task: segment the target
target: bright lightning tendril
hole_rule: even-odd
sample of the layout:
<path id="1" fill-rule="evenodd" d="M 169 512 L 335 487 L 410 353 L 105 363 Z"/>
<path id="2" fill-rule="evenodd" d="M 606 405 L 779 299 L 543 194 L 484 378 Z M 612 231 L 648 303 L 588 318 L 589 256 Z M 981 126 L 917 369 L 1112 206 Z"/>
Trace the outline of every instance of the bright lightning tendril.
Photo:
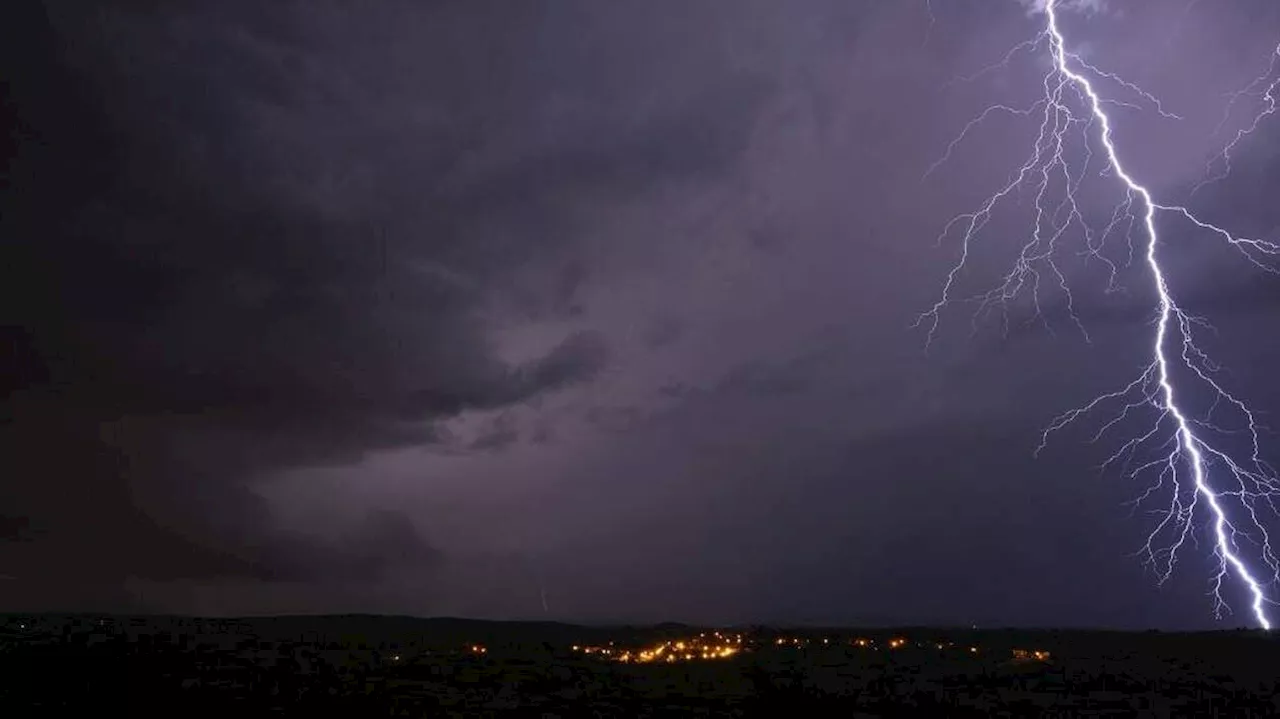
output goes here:
<path id="1" fill-rule="evenodd" d="M 1160 259 L 1161 240 L 1156 221 L 1164 215 L 1229 244 L 1256 267 L 1279 274 L 1280 244 L 1240 236 L 1200 218 L 1184 206 L 1162 204 L 1124 165 L 1114 139 L 1110 106 L 1137 107 L 1108 96 L 1099 88 L 1110 85 L 1167 118 L 1173 118 L 1150 93 L 1068 51 L 1059 16 L 1062 0 L 1045 0 L 1043 31 L 1012 48 L 1002 60 L 977 75 L 1007 66 L 1016 54 L 1045 49 L 1052 63 L 1043 78 L 1043 96 L 1026 109 L 994 104 L 970 122 L 927 173 L 926 177 L 948 158 L 976 125 L 997 114 L 1039 118 L 1039 129 L 1029 160 L 973 212 L 959 215 L 945 226 L 940 241 L 963 227 L 960 258 L 948 274 L 939 301 L 916 322 L 928 328 L 928 343 L 932 343 L 944 309 L 957 300 L 977 304 L 973 320 L 998 309 L 1008 324 L 1007 303 L 1028 293 L 1040 319 L 1042 282 L 1053 282 L 1064 298 L 1068 316 L 1088 341 L 1089 336 L 1076 313 L 1069 283 L 1058 263 L 1062 243 L 1072 227 L 1084 238 L 1083 257 L 1099 261 L 1109 270 L 1108 291 L 1117 288 L 1118 262 L 1102 252 L 1109 238 L 1123 234 L 1128 246 L 1128 263 L 1135 257 L 1133 232 L 1140 232 L 1146 266 L 1155 291 L 1155 321 L 1150 363 L 1127 385 L 1055 418 L 1042 435 L 1037 455 L 1056 431 L 1093 412 L 1113 407 L 1113 413 L 1096 434 L 1094 440 L 1127 419 L 1148 411 L 1154 419 L 1148 430 L 1129 439 L 1103 465 L 1123 464 L 1131 476 L 1151 472 L 1156 480 L 1134 503 L 1140 505 L 1161 491 L 1170 496 L 1141 552 L 1162 583 L 1169 578 L 1188 539 L 1194 544 L 1200 516 L 1211 529 L 1216 570 L 1209 584 L 1216 617 L 1229 610 L 1222 594 L 1224 582 L 1233 577 L 1248 594 L 1256 623 L 1270 630 L 1269 607 L 1280 584 L 1280 565 L 1264 517 L 1280 517 L 1280 476 L 1262 457 L 1255 413 L 1215 378 L 1219 367 L 1195 344 L 1195 330 L 1211 329 L 1205 320 L 1187 313 L 1177 303 Z M 970 257 L 972 245 L 1001 202 L 1028 189 L 1034 192 L 1035 228 L 1000 284 L 986 293 L 956 300 L 958 280 Z M 1209 164 L 1207 184 L 1228 175 L 1232 151 L 1276 109 L 1280 49 L 1278 45 L 1267 72 L 1233 97 L 1226 113 L 1245 96 L 1257 97 L 1261 109 Z M 1080 188 L 1099 148 L 1103 166 L 1098 174 L 1118 180 L 1121 197 L 1101 231 L 1089 224 L 1079 202 Z M 1210 406 L 1203 414 L 1190 411 L 1184 392 L 1210 397 Z M 1232 430 L 1213 418 L 1215 413 L 1230 412 L 1241 426 Z M 1244 437 L 1243 452 L 1227 447 L 1230 434 Z M 1080 143 L 1082 161 L 1070 162 L 1072 141 Z"/>

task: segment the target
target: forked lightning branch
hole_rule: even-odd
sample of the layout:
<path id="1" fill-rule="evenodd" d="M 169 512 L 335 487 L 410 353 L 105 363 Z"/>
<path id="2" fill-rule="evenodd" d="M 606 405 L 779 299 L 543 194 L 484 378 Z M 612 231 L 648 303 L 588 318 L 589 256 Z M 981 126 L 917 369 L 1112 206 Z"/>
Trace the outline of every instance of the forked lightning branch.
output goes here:
<path id="1" fill-rule="evenodd" d="M 1270 612 L 1280 594 L 1280 559 L 1268 527 L 1280 524 L 1280 476 L 1264 459 L 1261 426 L 1254 410 L 1221 379 L 1220 368 L 1198 343 L 1209 323 L 1183 309 L 1168 267 L 1166 234 L 1174 230 L 1202 235 L 1235 249 L 1250 265 L 1280 274 L 1280 245 L 1261 238 L 1246 237 L 1181 205 L 1165 204 L 1126 163 L 1126 150 L 1114 137 L 1115 108 L 1141 106 L 1165 118 L 1175 118 L 1154 96 L 1118 75 L 1091 64 L 1072 51 L 1073 40 L 1063 28 L 1063 0 L 1045 0 L 1040 31 L 1016 46 L 984 73 L 1030 58 L 1047 58 L 1041 96 L 1027 108 L 993 104 L 968 123 L 926 175 L 933 172 L 982 121 L 1002 113 L 1039 123 L 1028 159 L 1011 173 L 1009 180 L 971 211 L 951 219 L 939 240 L 959 241 L 959 258 L 946 277 L 939 300 L 917 319 L 932 344 L 945 310 L 956 304 L 975 306 L 975 319 L 1027 297 L 1039 315 L 1042 292 L 1060 292 L 1068 316 L 1087 340 L 1087 331 L 1077 314 L 1064 259 L 1082 254 L 1099 261 L 1113 284 L 1121 265 L 1141 262 L 1152 291 L 1149 364 L 1138 368 L 1132 382 L 1055 418 L 1045 430 L 1037 454 L 1058 430 L 1085 419 L 1099 423 L 1096 437 L 1123 431 L 1119 449 L 1104 463 L 1148 480 L 1137 501 L 1157 517 L 1140 553 L 1164 583 L 1184 553 L 1204 546 L 1214 568 L 1209 582 L 1216 617 L 1230 610 L 1223 590 L 1233 582 L 1247 599 L 1255 622 L 1270 630 Z M 1008 268 L 992 289 L 974 296 L 960 293 L 959 279 L 998 209 L 1030 193 L 1034 219 Z M 1275 113 L 1280 77 L 1280 49 L 1277 45 L 1267 71 L 1231 99 L 1231 106 L 1248 105 L 1250 118 L 1210 163 L 1206 183 L 1227 177 L 1232 154 Z M 1084 199 L 1085 182 L 1099 183 L 1116 197 L 1109 213 L 1093 213 Z M 1122 242 L 1119 254 L 1107 249 Z"/>

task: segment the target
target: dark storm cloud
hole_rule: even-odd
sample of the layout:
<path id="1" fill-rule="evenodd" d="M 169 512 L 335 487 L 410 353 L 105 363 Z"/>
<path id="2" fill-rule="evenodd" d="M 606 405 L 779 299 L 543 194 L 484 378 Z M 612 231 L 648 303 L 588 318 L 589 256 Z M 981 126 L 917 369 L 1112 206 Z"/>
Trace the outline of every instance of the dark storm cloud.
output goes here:
<path id="1" fill-rule="evenodd" d="M 509 415 L 499 415 L 483 429 L 479 436 L 470 443 L 470 449 L 484 451 L 494 451 L 506 448 L 517 442 L 520 438 L 519 430 Z"/>
<path id="2" fill-rule="evenodd" d="M 1130 294 L 1095 296 L 1106 279 L 1068 255 L 1079 313 L 1096 344 L 1082 343 L 1053 297 L 1043 298 L 1054 336 L 1015 309 L 1009 342 L 1000 342 L 998 317 L 972 328 L 958 305 L 929 349 L 910 321 L 936 299 L 959 244 L 937 232 L 1009 178 L 1033 140 L 1036 118 L 997 117 L 977 128 L 927 183 L 920 176 L 975 114 L 992 102 L 1021 103 L 1038 91 L 1045 58 L 1019 54 L 1009 69 L 957 84 L 1036 30 L 1037 19 L 1015 1 L 873 3 L 850 0 L 559 1 L 230 2 L 49 3 L 16 29 L 40 54 L 0 42 L 10 86 L 0 283 L 0 539 L 1 604 L 51 607 L 139 606 L 168 611 L 378 611 L 615 619 L 972 621 L 1151 624 L 1154 588 L 1129 556 L 1146 528 L 1118 507 L 1142 486 L 1096 479 L 1092 424 L 1083 423 L 1032 461 L 1041 428 L 1060 412 L 1127 381 L 1147 358 L 1150 280 L 1139 263 L 1123 278 Z M 1255 75 L 1275 44 L 1258 1 L 1227 12 L 1208 2 L 1168 18 L 1160 2 L 1108 4 L 1105 14 L 1070 13 L 1073 47 L 1151 90 L 1188 121 L 1164 124 L 1127 109 L 1115 126 L 1135 169 L 1175 200 L 1213 148 L 1222 95 Z M 1182 302 L 1216 321 L 1231 383 L 1263 410 L 1275 405 L 1265 280 L 1242 282 L 1231 252 L 1183 231 L 1169 234 L 1167 261 Z M 1237 180 L 1197 192 L 1193 207 L 1246 233 L 1274 236 L 1274 180 L 1254 145 L 1237 155 Z M 1029 195 L 987 227 L 964 292 L 997 283 L 1028 232 Z M 1188 555 L 1190 600 L 1158 604 L 1173 624 L 1202 609 L 1202 563 Z"/>
<path id="3" fill-rule="evenodd" d="M 411 519 L 405 513 L 388 510 L 379 510 L 370 513 L 353 532 L 328 546 L 323 554 L 316 553 L 315 540 L 284 536 L 270 547 L 271 572 L 261 578 L 277 580 L 344 582 L 353 580 L 370 582 L 377 580 L 390 570 L 404 570 L 436 566 L 442 560 L 438 552 L 424 542 Z"/>
<path id="4" fill-rule="evenodd" d="M 535 6 L 498 3 L 391 3 L 357 10 L 355 4 L 139 3 L 94 9 L 71 3 L 49 3 L 51 22 L 29 10 L 20 28 L 27 33 L 8 97 L 15 143 L 6 178 L 3 359 L 6 424 L 0 450 L 0 502 L 5 535 L 24 539 L 4 547 L 4 565 L 22 580 L 78 573 L 89 582 L 127 575 L 165 578 L 217 574 L 301 577 L 380 566 L 376 556 L 433 556 L 402 514 L 371 522 L 382 531 L 337 547 L 275 531 L 249 482 L 277 469 L 356 460 L 370 450 L 432 442 L 435 421 L 468 409 L 501 409 L 589 379 L 608 362 L 608 345 L 592 332 L 569 333 L 545 355 L 512 366 L 495 355 L 484 318 L 493 312 L 573 316 L 585 277 L 574 214 L 579 205 L 718 172 L 735 161 L 765 87 L 751 78 L 674 99 L 644 113 L 622 105 L 628 71 L 641 57 L 612 54 L 588 63 L 600 47 L 565 36 L 569 26 L 547 26 Z M 512 440 L 509 428 L 498 427 L 478 444 L 492 449 Z M 575 31 L 590 39 L 594 13 L 582 11 Z M 566 52 L 548 52 L 542 43 L 562 41 Z"/>
<path id="5" fill-rule="evenodd" d="M 761 360 L 748 360 L 733 367 L 715 382 L 706 386 L 695 386 L 679 381 L 669 382 L 659 389 L 663 396 L 678 399 L 707 398 L 757 398 L 786 397 L 813 393 L 830 392 L 831 388 L 822 386 L 824 381 L 830 379 L 833 367 L 847 360 L 848 340 L 828 328 L 809 340 L 805 349 L 788 358 L 773 361 Z"/>
<path id="6" fill-rule="evenodd" d="M 686 332 L 686 325 L 674 317 L 659 317 L 645 327 L 643 334 L 643 339 L 646 345 L 651 348 L 661 348 L 679 341 Z"/>
<path id="7" fill-rule="evenodd" d="M 847 339 L 823 331 L 820 338 L 811 338 L 806 349 L 792 357 L 775 361 L 747 360 L 729 368 L 721 377 L 707 384 L 697 384 L 678 379 L 668 380 L 657 387 L 655 393 L 662 401 L 656 406 L 596 406 L 587 411 L 586 420 L 594 426 L 607 431 L 624 433 L 643 429 L 658 429 L 666 422 L 698 412 L 722 412 L 729 407 L 791 401 L 807 402 L 822 396 L 872 405 L 885 399 L 885 392 L 891 397 L 901 388 L 883 386 L 850 388 L 835 383 L 847 370 L 848 352 Z"/>

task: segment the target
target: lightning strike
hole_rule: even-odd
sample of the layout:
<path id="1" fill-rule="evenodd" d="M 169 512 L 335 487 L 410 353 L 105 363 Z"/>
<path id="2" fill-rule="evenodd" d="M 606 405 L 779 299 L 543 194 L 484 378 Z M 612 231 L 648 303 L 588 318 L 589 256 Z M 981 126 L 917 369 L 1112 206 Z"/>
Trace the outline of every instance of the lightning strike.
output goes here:
<path id="1" fill-rule="evenodd" d="M 1101 466 L 1121 465 L 1128 476 L 1155 476 L 1133 503 L 1136 507 L 1159 495 L 1168 496 L 1167 505 L 1153 511 L 1156 522 L 1140 552 L 1162 585 L 1170 576 L 1188 542 L 1197 547 L 1196 528 L 1207 525 L 1215 568 L 1209 583 L 1216 618 L 1231 610 L 1222 593 L 1227 581 L 1239 583 L 1259 627 L 1272 628 L 1269 609 L 1280 586 L 1280 564 L 1266 524 L 1280 516 L 1280 475 L 1263 459 L 1256 413 L 1218 381 L 1219 366 L 1196 344 L 1196 332 L 1213 327 L 1179 306 L 1161 255 L 1160 219 L 1180 222 L 1189 230 L 1225 242 L 1256 268 L 1280 274 L 1280 244 L 1238 235 L 1200 217 L 1185 206 L 1161 203 L 1124 163 L 1113 133 L 1112 108 L 1148 107 L 1165 120 L 1179 119 L 1144 89 L 1071 53 L 1060 20 L 1064 0 L 1042 0 L 1043 28 L 1037 35 L 1014 46 L 999 62 L 957 82 L 965 82 L 1007 66 L 1021 53 L 1045 52 L 1049 61 L 1042 85 L 1043 95 L 1025 108 L 993 104 L 968 123 L 924 176 L 933 174 L 976 127 L 994 116 L 1035 117 L 1040 123 L 1028 160 L 974 210 L 954 217 L 943 229 L 938 242 L 960 233 L 960 257 L 948 272 L 938 302 L 918 317 L 915 326 L 927 328 L 926 347 L 933 345 L 943 311 L 957 301 L 975 305 L 972 322 L 998 311 L 1008 332 L 1010 302 L 1028 295 L 1036 318 L 1049 327 L 1042 309 L 1042 294 L 1050 283 L 1064 300 L 1066 314 L 1088 342 L 1090 338 L 1076 312 L 1071 287 L 1059 263 L 1064 244 L 1073 231 L 1083 240 L 1082 257 L 1100 262 L 1108 274 L 1107 292 L 1119 289 L 1117 274 L 1140 254 L 1154 294 L 1150 361 L 1129 384 L 1056 417 L 1043 432 L 1037 456 L 1054 433 L 1096 412 L 1112 411 L 1093 440 L 1144 414 L 1151 419 L 1147 430 L 1132 435 Z M 957 297 L 960 281 L 980 235 L 1000 206 L 1028 191 L 1033 194 L 1034 225 L 1009 269 L 995 288 L 975 296 Z M 1252 97 L 1260 109 L 1209 163 L 1203 185 L 1228 176 L 1232 152 L 1276 111 L 1280 44 L 1265 73 L 1231 97 L 1222 124 L 1242 100 Z M 1100 230 L 1087 220 L 1081 185 L 1097 164 L 1097 175 L 1116 182 L 1119 198 Z M 1113 259 L 1106 251 L 1112 239 L 1123 236 L 1127 256 Z M 1190 408 L 1201 395 L 1208 398 L 1208 409 L 1197 412 Z"/>
<path id="2" fill-rule="evenodd" d="M 1232 93 L 1221 120 L 1218 125 L 1217 132 L 1221 131 L 1230 118 L 1232 111 L 1241 98 L 1249 96 L 1260 96 L 1262 107 L 1247 126 L 1238 130 L 1233 138 L 1206 165 L 1206 179 L 1197 184 L 1193 190 L 1193 194 L 1205 186 L 1226 178 L 1231 172 L 1231 152 L 1245 139 L 1256 132 L 1263 120 L 1276 112 L 1277 108 L 1276 90 L 1280 85 L 1280 77 L 1272 78 L 1280 64 L 1280 43 L 1272 54 L 1267 72 L 1257 78 L 1242 90 Z M 1258 90 L 1265 85 L 1266 90 Z"/>

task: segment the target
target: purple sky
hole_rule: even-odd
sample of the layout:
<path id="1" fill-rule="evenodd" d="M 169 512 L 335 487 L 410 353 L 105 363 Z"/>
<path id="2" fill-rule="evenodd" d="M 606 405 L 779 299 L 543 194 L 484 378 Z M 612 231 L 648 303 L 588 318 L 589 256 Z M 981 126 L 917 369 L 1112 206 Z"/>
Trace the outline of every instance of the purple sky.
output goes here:
<path id="1" fill-rule="evenodd" d="M 971 82 L 951 82 L 995 62 L 1044 20 L 1014 0 L 773 0 L 328 2 L 121 3 L 89 12 L 69 1 L 28 12 L 5 66 L 21 68 L 8 90 L 2 312 L 4 417 L 0 457 L 0 607 L 224 613 L 362 611 L 576 620 L 893 622 L 1190 627 L 1211 625 L 1204 554 L 1192 552 L 1162 588 L 1134 557 L 1150 524 L 1124 507 L 1145 485 L 1095 470 L 1107 452 L 1089 445 L 1090 426 L 1064 434 L 1035 460 L 1039 431 L 1057 414 L 1128 381 L 1145 362 L 1150 304 L 1139 273 L 1129 295 L 1076 296 L 1092 345 L 1064 322 L 1001 333 L 993 322 L 972 335 L 965 312 L 948 313 L 929 353 L 912 320 L 936 300 L 959 245 L 936 238 L 953 215 L 971 210 L 1025 159 L 1036 121 L 1000 116 L 979 127 L 927 181 L 920 178 L 971 118 L 991 103 L 1029 104 L 1048 61 L 1040 51 Z M 1280 8 L 1260 0 L 1111 2 L 1064 15 L 1073 50 L 1155 93 L 1180 120 L 1115 106 L 1116 138 L 1132 171 L 1164 196 L 1180 202 L 1242 116 L 1213 135 L 1230 93 L 1263 72 L 1280 36 Z M 1203 237 L 1171 234 L 1168 263 L 1188 305 L 1210 316 L 1221 332 L 1209 342 L 1235 388 L 1262 410 L 1278 411 L 1280 287 Z M 1280 126 L 1272 121 L 1235 153 L 1236 174 L 1192 199 L 1197 210 L 1256 235 L 1280 240 Z M 994 220 L 974 269 L 972 291 L 995 283 L 1028 230 L 1012 215 Z"/>

